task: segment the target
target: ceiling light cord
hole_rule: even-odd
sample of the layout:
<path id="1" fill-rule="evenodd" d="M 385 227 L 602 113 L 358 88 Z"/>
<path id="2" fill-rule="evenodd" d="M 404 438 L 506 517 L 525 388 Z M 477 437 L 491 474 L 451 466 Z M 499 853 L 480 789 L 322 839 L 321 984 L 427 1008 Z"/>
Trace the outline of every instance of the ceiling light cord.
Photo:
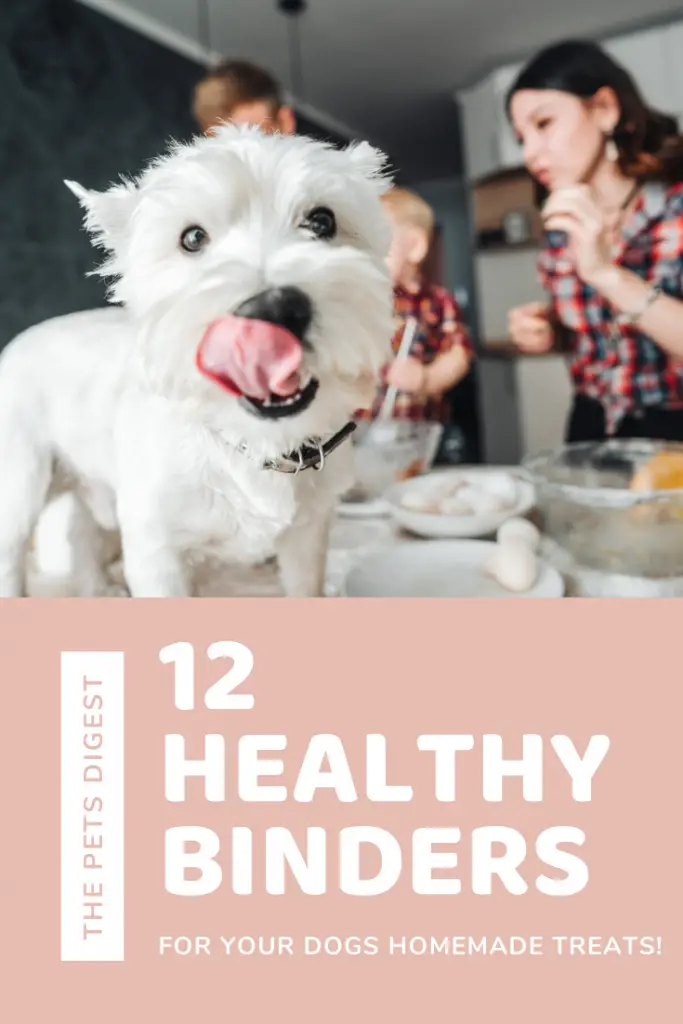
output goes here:
<path id="1" fill-rule="evenodd" d="M 291 19 L 289 25 L 290 76 L 294 94 L 303 99 L 303 75 L 302 60 L 301 37 L 299 29 L 299 23 Z"/>
<path id="2" fill-rule="evenodd" d="M 290 77 L 292 89 L 298 99 L 302 99 L 304 91 L 302 45 L 300 28 L 301 24 L 301 16 L 305 13 L 307 6 L 306 0 L 276 0 L 278 10 L 289 19 L 288 33 L 290 68 Z"/>

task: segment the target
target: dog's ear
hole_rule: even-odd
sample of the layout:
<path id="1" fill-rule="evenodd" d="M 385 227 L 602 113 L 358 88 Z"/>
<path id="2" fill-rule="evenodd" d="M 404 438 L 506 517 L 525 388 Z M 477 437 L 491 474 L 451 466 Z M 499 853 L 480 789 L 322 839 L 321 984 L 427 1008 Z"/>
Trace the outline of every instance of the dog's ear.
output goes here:
<path id="1" fill-rule="evenodd" d="M 115 251 L 127 233 L 128 226 L 137 202 L 138 193 L 134 183 L 123 182 L 101 192 L 86 189 L 76 182 L 65 180 L 65 184 L 76 197 L 85 212 L 85 226 L 96 244 L 111 252 Z"/>
<path id="2" fill-rule="evenodd" d="M 377 187 L 379 193 L 384 194 L 391 186 L 391 180 L 388 170 L 388 158 L 382 151 L 365 141 L 351 143 L 346 150 L 350 161 L 355 168 Z"/>

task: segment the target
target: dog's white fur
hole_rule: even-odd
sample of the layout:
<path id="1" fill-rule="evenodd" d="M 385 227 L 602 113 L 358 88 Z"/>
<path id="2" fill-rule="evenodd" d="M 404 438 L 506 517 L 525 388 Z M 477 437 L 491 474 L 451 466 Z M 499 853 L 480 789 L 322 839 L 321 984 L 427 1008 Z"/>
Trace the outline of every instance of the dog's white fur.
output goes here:
<path id="1" fill-rule="evenodd" d="M 25 331 L 0 357 L 0 459 L 4 494 L 0 506 L 0 597 L 25 594 L 26 550 L 44 504 L 67 487 L 78 503 L 77 535 L 83 594 L 100 594 L 104 585 L 104 535 L 120 536 L 128 591 L 134 596 L 189 596 L 196 592 L 197 571 L 207 563 L 256 562 L 277 554 L 286 595 L 313 596 L 321 594 L 328 522 L 336 501 L 352 481 L 352 449 L 349 441 L 330 454 L 321 473 L 310 469 L 295 476 L 261 468 L 263 461 L 300 448 L 308 440 L 330 437 L 371 397 L 373 381 L 387 354 L 391 329 L 391 292 L 385 261 L 389 238 L 380 196 L 388 188 L 383 155 L 364 142 L 342 151 L 302 137 L 265 136 L 255 129 L 223 126 L 216 135 L 173 147 L 138 178 L 97 194 L 72 184 L 85 210 L 86 225 L 108 257 L 98 272 L 115 279 L 110 296 L 122 305 L 58 318 Z M 296 416 L 275 421 L 261 421 L 195 368 L 196 349 L 209 323 L 269 286 L 297 286 L 311 298 L 315 314 L 304 364 L 321 382 L 313 405 Z M 331 207 L 338 221 L 338 236 L 330 242 L 313 238 L 300 225 L 315 206 Z M 183 230 L 198 223 L 209 233 L 210 243 L 198 254 L 183 253 L 178 242 Z"/>

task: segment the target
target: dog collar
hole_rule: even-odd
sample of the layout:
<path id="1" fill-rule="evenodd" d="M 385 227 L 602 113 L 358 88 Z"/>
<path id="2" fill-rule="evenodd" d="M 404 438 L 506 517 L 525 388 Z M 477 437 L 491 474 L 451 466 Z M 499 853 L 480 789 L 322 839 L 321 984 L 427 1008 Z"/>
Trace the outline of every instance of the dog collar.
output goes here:
<path id="1" fill-rule="evenodd" d="M 297 474 L 301 471 L 310 468 L 321 471 L 324 465 L 326 457 L 344 442 L 356 430 L 356 424 L 350 421 L 323 444 L 320 440 L 314 445 L 304 445 L 299 449 L 273 460 L 268 460 L 263 464 L 263 468 L 280 472 Z"/>
<path id="2" fill-rule="evenodd" d="M 299 449 L 275 459 L 266 460 L 262 465 L 263 469 L 285 473 L 296 474 L 305 469 L 312 468 L 318 471 L 322 470 L 326 457 L 344 442 L 356 429 L 356 423 L 350 421 L 323 444 L 319 441 L 313 445 L 304 445 Z M 246 444 L 242 443 L 237 449 L 244 454 L 248 449 Z"/>

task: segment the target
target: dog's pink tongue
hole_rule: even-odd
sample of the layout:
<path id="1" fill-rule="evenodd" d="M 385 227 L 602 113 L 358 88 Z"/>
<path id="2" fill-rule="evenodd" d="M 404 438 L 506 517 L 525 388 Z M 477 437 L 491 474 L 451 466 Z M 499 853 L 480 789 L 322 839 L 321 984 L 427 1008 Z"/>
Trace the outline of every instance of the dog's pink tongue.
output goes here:
<path id="1" fill-rule="evenodd" d="M 303 355 L 301 344 L 295 336 L 283 327 L 269 322 L 236 316 L 225 316 L 213 322 L 200 342 L 197 354 L 197 364 L 200 370 L 235 395 L 244 395 L 263 400 L 272 394 L 284 397 L 294 394 L 299 390 L 301 382 L 299 370 Z"/>

